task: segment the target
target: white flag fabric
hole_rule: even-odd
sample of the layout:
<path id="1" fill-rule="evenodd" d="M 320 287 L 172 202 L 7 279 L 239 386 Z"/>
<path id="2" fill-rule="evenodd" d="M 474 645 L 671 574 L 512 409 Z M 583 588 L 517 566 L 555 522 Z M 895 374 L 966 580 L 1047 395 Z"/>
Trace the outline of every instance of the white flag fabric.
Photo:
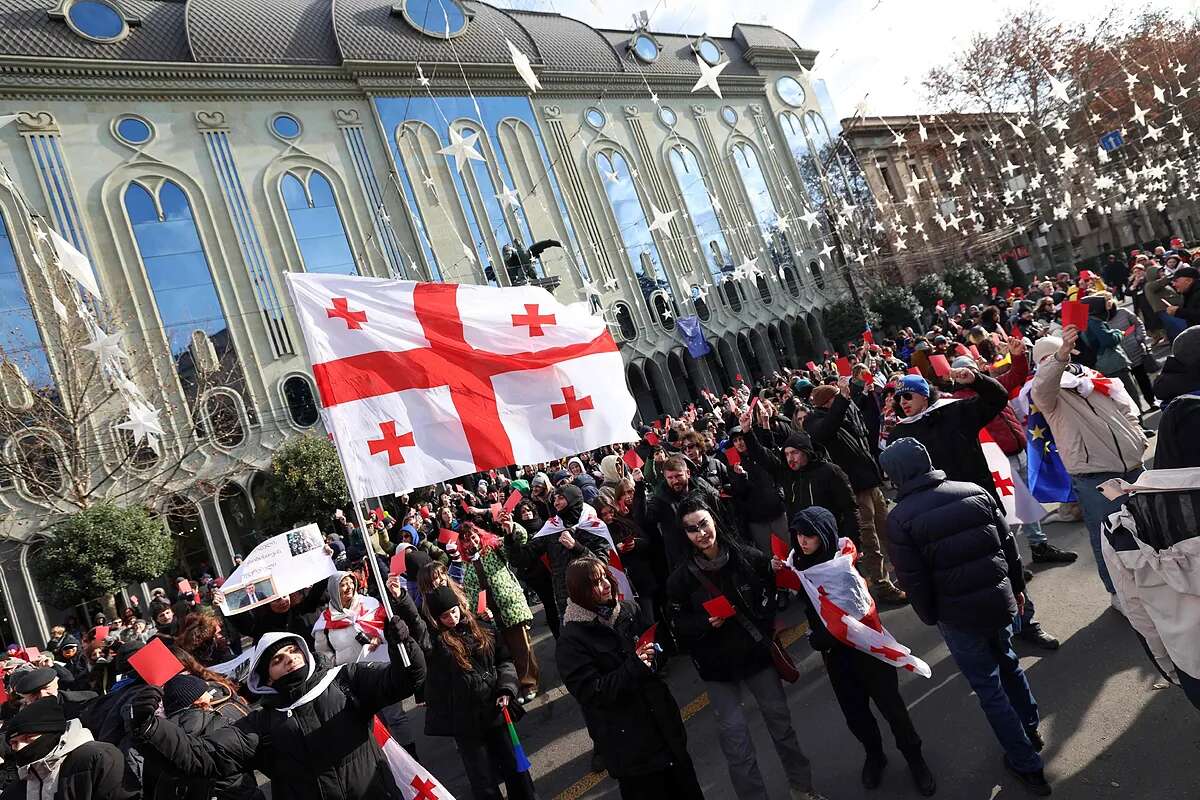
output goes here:
<path id="1" fill-rule="evenodd" d="M 790 566 L 790 558 L 784 567 L 797 573 L 808 596 L 829 633 L 846 645 L 855 648 L 897 668 L 902 668 L 928 678 L 933 674 L 927 663 L 915 656 L 882 626 L 874 601 L 863 579 L 854 566 L 858 555 L 854 544 L 846 537 L 838 541 L 839 552 L 834 558 L 800 571 Z"/>
<path id="2" fill-rule="evenodd" d="M 385 725 L 376 717 L 374 721 L 374 735 L 384 754 L 395 781 L 406 800 L 455 800 L 454 796 L 401 746 L 392 739 Z"/>
<path id="3" fill-rule="evenodd" d="M 590 505 L 584 502 L 578 523 L 574 526 L 567 526 L 557 514 L 547 520 L 543 527 L 533 538 L 537 539 L 546 536 L 557 536 L 566 531 L 576 529 L 599 536 L 607 542 L 608 546 L 607 556 L 610 574 L 616 583 L 619 596 L 618 599 L 636 597 L 631 584 L 628 579 L 614 542 L 606 525 Z"/>
<path id="4" fill-rule="evenodd" d="M 541 462 L 614 443 L 637 440 L 631 424 L 637 407 L 627 388 L 620 353 L 603 319 L 560 304 L 540 286 L 501 288 L 289 272 L 286 277 L 309 352 L 323 408 L 322 417 L 337 446 L 355 499 L 398 493 L 470 473 L 516 464 Z"/>
<path id="5" fill-rule="evenodd" d="M 1010 525 L 1039 522 L 1048 514 L 1048 510 L 1035 499 L 1018 471 L 1014 470 L 1012 462 L 985 429 L 981 429 L 979 433 L 981 448 L 985 456 L 997 492 L 1003 504 L 1006 520 Z"/>

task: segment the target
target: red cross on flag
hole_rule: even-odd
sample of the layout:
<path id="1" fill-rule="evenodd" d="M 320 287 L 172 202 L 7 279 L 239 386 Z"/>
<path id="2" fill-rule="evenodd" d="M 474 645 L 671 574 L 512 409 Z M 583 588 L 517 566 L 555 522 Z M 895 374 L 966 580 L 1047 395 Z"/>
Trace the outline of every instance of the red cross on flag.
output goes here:
<path id="1" fill-rule="evenodd" d="M 1049 513 L 1034 497 L 1018 471 L 1014 470 L 1012 462 L 984 427 L 979 433 L 979 440 L 995 485 L 996 492 L 1003 504 L 1006 520 L 1010 525 L 1039 522 Z"/>
<path id="2" fill-rule="evenodd" d="M 394 779 L 406 800 L 455 800 L 454 796 L 430 773 L 409 754 L 406 750 L 393 740 L 388 730 L 379 718 L 375 717 L 373 721 L 373 735 L 382 750 Z"/>
<path id="3" fill-rule="evenodd" d="M 407 491 L 462 475 L 513 464 L 542 462 L 617 442 L 637 440 L 631 425 L 637 406 L 625 386 L 623 361 L 603 319 L 562 304 L 540 287 L 497 288 L 291 272 L 286 277 L 309 352 L 327 427 L 340 453 L 355 499 Z"/>

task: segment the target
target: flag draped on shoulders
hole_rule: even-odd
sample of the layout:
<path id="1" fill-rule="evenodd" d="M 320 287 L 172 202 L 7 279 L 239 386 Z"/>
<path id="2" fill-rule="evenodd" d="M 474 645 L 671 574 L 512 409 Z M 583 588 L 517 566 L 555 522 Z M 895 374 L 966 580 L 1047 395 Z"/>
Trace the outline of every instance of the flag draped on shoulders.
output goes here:
<path id="1" fill-rule="evenodd" d="M 575 526 L 566 525 L 559 515 L 555 515 L 548 519 L 540 531 L 534 535 L 534 539 L 546 536 L 557 536 L 566 531 L 580 530 L 600 537 L 606 541 L 608 548 L 607 555 L 610 573 L 616 582 L 620 596 L 631 598 L 636 596 L 628 579 L 613 540 L 607 526 L 599 517 L 594 509 L 584 502 L 579 521 Z"/>

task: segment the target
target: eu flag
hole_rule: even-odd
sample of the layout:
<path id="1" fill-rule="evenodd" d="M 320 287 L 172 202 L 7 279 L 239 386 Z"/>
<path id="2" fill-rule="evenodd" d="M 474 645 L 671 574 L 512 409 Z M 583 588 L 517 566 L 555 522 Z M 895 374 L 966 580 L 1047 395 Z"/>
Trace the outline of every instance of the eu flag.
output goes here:
<path id="1" fill-rule="evenodd" d="M 1076 498 L 1070 477 L 1058 453 L 1050 428 L 1041 412 L 1031 404 L 1027 422 L 1027 440 L 1028 486 L 1034 497 L 1040 502 L 1075 502 Z"/>

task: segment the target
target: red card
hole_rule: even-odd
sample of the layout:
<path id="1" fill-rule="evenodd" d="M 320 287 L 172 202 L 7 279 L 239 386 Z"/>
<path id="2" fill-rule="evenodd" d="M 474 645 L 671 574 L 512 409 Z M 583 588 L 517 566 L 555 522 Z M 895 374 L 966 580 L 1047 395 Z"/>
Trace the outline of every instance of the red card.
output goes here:
<path id="1" fill-rule="evenodd" d="M 944 299 L 938 299 L 936 302 L 936 306 L 940 308 L 944 308 Z"/>
<path id="2" fill-rule="evenodd" d="M 161 687 L 173 677 L 183 671 L 183 666 L 160 639 L 155 638 L 127 659 L 130 665 L 149 685 Z"/>
<path id="3" fill-rule="evenodd" d="M 1088 311 L 1087 306 L 1083 303 L 1079 301 L 1064 301 L 1061 309 L 1062 323 L 1064 328 L 1074 324 L 1081 332 L 1087 328 Z"/>
<path id="4" fill-rule="evenodd" d="M 371 510 L 371 515 L 375 520 L 380 522 L 384 521 L 385 516 L 384 511 L 381 507 L 376 507 Z"/>
<path id="5" fill-rule="evenodd" d="M 836 365 L 837 371 L 840 376 L 847 377 L 851 376 L 852 370 L 849 358 L 844 356 L 837 359 Z"/>
<path id="6" fill-rule="evenodd" d="M 1024 335 L 1019 326 L 1014 324 L 1010 332 L 1010 336 L 1013 338 L 1022 339 Z"/>
<path id="7" fill-rule="evenodd" d="M 794 570 L 785 567 L 774 572 L 776 588 L 785 589 L 798 590 L 802 589 L 802 584 L 798 574 Z"/>
<path id="8" fill-rule="evenodd" d="M 655 623 L 642 633 L 637 642 L 635 649 L 639 650 L 645 645 L 656 641 L 657 629 L 657 623 Z"/>
<path id="9" fill-rule="evenodd" d="M 758 394 L 751 397 L 749 408 L 752 413 L 759 400 Z"/>
<path id="10" fill-rule="evenodd" d="M 458 533 L 452 530 L 443 528 L 439 530 L 438 543 L 444 546 L 452 541 L 457 543 L 458 537 Z"/>
<path id="11" fill-rule="evenodd" d="M 869 328 L 863 332 L 862 337 L 864 343 L 871 344 L 873 345 L 875 342 L 873 335 L 873 333 Z"/>
<path id="12" fill-rule="evenodd" d="M 39 657 L 40 659 L 41 652 L 39 648 L 33 646 L 25 648 L 26 658 L 30 663 L 35 662 Z"/>
<path id="13" fill-rule="evenodd" d="M 996 287 L 990 287 L 990 293 L 992 298 L 996 297 L 998 293 L 998 288 Z"/>
<path id="14" fill-rule="evenodd" d="M 741 458 L 740 454 L 735 447 L 730 447 L 725 450 L 726 459 L 729 466 L 734 467 L 740 464 Z"/>
<path id="15" fill-rule="evenodd" d="M 644 462 L 635 450 L 632 449 L 627 451 L 623 454 L 622 459 L 630 470 L 638 469 L 643 466 Z"/>
<path id="16" fill-rule="evenodd" d="M 772 554 L 781 561 L 786 561 L 790 549 L 785 541 L 773 533 L 771 535 L 771 546 Z"/>
<path id="17" fill-rule="evenodd" d="M 185 579 L 181 579 L 177 581 L 177 589 L 180 594 L 186 594 L 192 591 L 191 585 L 189 581 Z"/>
<path id="18" fill-rule="evenodd" d="M 662 426 L 662 422 L 656 419 L 652 421 L 652 428 L 656 431 L 661 430 Z"/>
<path id="19" fill-rule="evenodd" d="M 730 618 L 736 615 L 736 611 L 724 594 L 704 602 L 703 607 L 710 617 L 723 618 Z"/>
<path id="20" fill-rule="evenodd" d="M 739 383 L 743 383 L 743 378 L 740 373 L 736 373 L 738 374 L 735 374 L 735 382 Z"/>
<path id="21" fill-rule="evenodd" d="M 109 634 L 110 630 L 110 626 L 96 626 L 92 631 L 92 642 L 103 642 Z"/>
<path id="22" fill-rule="evenodd" d="M 468 515 L 471 513 L 468 505 L 464 500 L 460 500 L 460 507 L 464 515 Z"/>
<path id="23" fill-rule="evenodd" d="M 504 510 L 504 506 L 499 503 L 493 503 L 489 505 L 489 511 L 493 521 L 498 522 Z"/>
<path id="24" fill-rule="evenodd" d="M 951 369 L 948 360 L 944 355 L 936 354 L 929 357 L 931 367 L 936 375 L 943 378 L 949 376 Z"/>
<path id="25" fill-rule="evenodd" d="M 429 519 L 430 515 L 429 509 L 422 505 L 419 509 L 419 515 L 424 519 Z"/>
<path id="26" fill-rule="evenodd" d="M 660 442 L 660 438 L 655 432 L 651 431 L 646 433 L 645 438 L 646 442 L 652 446 L 657 446 Z"/>
<path id="27" fill-rule="evenodd" d="M 812 372 L 817 372 L 818 370 L 817 366 L 811 361 L 806 361 L 806 369 Z"/>
<path id="28" fill-rule="evenodd" d="M 390 560 L 389 569 L 389 576 L 404 575 L 406 570 L 406 552 L 407 548 L 397 550 Z"/>
<path id="29" fill-rule="evenodd" d="M 1133 335 L 1136 330 L 1136 324 L 1133 324 L 1124 330 L 1124 335 Z"/>
<path id="30" fill-rule="evenodd" d="M 516 506 L 522 499 L 522 493 L 518 490 L 513 490 L 512 492 L 506 500 L 503 506 L 503 510 L 510 513 L 514 510 Z"/>
<path id="31" fill-rule="evenodd" d="M 483 615 L 487 609 L 487 594 L 486 590 L 481 590 L 478 595 L 477 601 L 476 614 L 479 615 Z"/>

